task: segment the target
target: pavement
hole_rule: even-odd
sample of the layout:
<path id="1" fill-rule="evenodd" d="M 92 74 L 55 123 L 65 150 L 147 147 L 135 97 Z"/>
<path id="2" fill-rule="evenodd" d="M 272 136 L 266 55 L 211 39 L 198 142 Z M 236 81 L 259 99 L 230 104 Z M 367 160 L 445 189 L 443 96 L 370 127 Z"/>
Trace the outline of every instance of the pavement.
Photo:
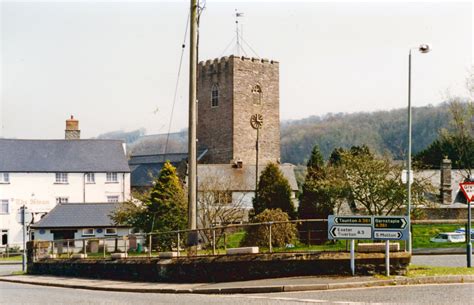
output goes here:
<path id="1" fill-rule="evenodd" d="M 51 276 L 25 275 L 0 276 L 0 281 L 6 282 L 37 285 L 81 289 L 128 292 L 153 293 L 178 293 L 211 294 L 260 293 L 305 291 L 326 290 L 383 286 L 423 284 L 468 283 L 474 283 L 474 275 L 430 276 L 413 278 L 398 276 L 387 279 L 378 278 L 370 276 L 338 276 L 318 277 L 312 276 L 268 279 L 220 283 L 194 283 L 190 284 L 176 283 L 157 283 L 133 282 L 93 279 Z"/>

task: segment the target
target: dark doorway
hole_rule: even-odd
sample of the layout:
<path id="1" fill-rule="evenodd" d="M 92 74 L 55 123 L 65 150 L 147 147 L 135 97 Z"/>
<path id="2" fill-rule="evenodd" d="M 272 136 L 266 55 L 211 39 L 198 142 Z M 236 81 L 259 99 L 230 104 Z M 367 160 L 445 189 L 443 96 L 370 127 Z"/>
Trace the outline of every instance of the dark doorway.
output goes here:
<path id="1" fill-rule="evenodd" d="M 8 230 L 1 230 L 1 245 L 8 245 Z"/>

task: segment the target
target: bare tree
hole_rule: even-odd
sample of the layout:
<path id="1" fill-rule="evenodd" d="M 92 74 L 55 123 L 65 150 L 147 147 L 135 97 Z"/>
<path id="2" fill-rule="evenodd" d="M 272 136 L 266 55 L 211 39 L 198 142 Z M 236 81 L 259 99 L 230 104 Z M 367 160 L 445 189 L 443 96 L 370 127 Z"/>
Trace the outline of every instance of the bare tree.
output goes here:
<path id="1" fill-rule="evenodd" d="M 244 219 L 247 212 L 244 206 L 244 200 L 245 194 L 243 193 L 232 192 L 231 183 L 230 179 L 226 177 L 221 177 L 214 176 L 210 177 L 207 177 L 199 183 L 198 204 L 198 215 L 199 225 L 203 228 L 210 228 L 217 225 L 222 225 L 242 222 Z M 216 244 L 222 238 L 224 231 L 223 229 L 216 229 L 215 232 Z M 203 231 L 204 238 L 208 241 L 212 241 L 212 229 Z"/>

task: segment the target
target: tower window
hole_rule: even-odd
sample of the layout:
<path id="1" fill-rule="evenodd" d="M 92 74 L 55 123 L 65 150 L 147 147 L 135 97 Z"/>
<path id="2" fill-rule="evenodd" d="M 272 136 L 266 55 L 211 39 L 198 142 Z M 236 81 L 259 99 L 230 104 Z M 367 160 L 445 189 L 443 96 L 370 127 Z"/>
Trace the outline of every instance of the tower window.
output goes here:
<path id="1" fill-rule="evenodd" d="M 253 104 L 257 105 L 261 105 L 262 103 L 262 91 L 260 86 L 259 85 L 255 85 L 252 89 L 252 94 Z"/>
<path id="2" fill-rule="evenodd" d="M 219 99 L 219 91 L 217 83 L 212 86 L 211 97 L 211 107 L 218 107 Z"/>

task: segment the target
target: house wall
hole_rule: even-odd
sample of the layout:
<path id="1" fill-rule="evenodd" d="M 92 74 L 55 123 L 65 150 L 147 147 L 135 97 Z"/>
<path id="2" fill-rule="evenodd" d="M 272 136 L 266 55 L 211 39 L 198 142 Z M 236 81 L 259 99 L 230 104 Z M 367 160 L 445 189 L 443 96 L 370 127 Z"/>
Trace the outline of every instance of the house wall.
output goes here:
<path id="1" fill-rule="evenodd" d="M 92 184 L 84 183 L 84 173 L 68 173 L 68 184 L 57 184 L 55 173 L 9 173 L 10 182 L 7 184 L 0 184 L 0 200 L 8 200 L 9 206 L 8 213 L 4 214 L 0 214 L 0 230 L 8 230 L 8 244 L 15 246 L 22 246 L 22 227 L 18 220 L 19 210 L 23 204 L 27 207 L 27 211 L 34 213 L 34 221 L 38 221 L 41 217 L 55 207 L 57 197 L 67 197 L 69 202 L 107 202 L 107 196 L 118 196 L 119 201 L 129 200 L 130 196 L 130 173 L 117 173 L 118 182 L 106 182 L 106 173 L 95 173 L 95 183 Z"/>
<path id="2" fill-rule="evenodd" d="M 95 235 L 91 236 L 90 235 L 86 236 L 82 235 L 83 228 L 77 228 L 74 237 L 76 241 L 69 243 L 70 251 L 76 253 L 81 251 L 83 247 L 83 242 L 77 240 L 84 239 L 107 238 L 106 242 L 107 244 L 107 251 L 113 251 L 115 246 L 115 238 L 118 238 L 118 248 L 122 250 L 125 248 L 125 241 L 122 237 L 130 235 L 130 228 L 117 228 L 117 235 L 105 235 L 105 228 L 94 228 Z M 34 229 L 33 232 L 35 236 L 35 241 L 54 241 L 54 234 L 51 232 L 58 229 Z M 144 239 L 141 237 L 137 237 L 137 242 L 144 244 Z M 130 247 L 130 242 L 127 242 L 127 247 Z M 58 245 L 54 246 L 57 247 Z"/>

